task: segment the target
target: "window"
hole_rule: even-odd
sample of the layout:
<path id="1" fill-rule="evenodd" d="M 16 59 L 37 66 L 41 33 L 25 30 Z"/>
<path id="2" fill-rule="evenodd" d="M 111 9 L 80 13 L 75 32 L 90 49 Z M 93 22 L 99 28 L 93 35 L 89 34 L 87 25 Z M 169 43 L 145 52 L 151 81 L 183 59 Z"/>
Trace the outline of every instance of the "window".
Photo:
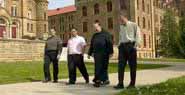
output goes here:
<path id="1" fill-rule="evenodd" d="M 151 36 L 149 36 L 149 48 L 151 48 Z"/>
<path id="2" fill-rule="evenodd" d="M 33 24 L 31 24 L 31 30 L 33 33 Z"/>
<path id="3" fill-rule="evenodd" d="M 16 5 L 13 5 L 11 8 L 11 15 L 13 16 L 17 16 L 17 9 Z"/>
<path id="4" fill-rule="evenodd" d="M 142 10 L 145 11 L 145 4 L 144 0 L 142 0 Z"/>
<path id="5" fill-rule="evenodd" d="M 87 22 L 83 22 L 83 32 L 87 32 L 88 30 L 88 23 Z"/>
<path id="6" fill-rule="evenodd" d="M 107 3 L 107 11 L 110 12 L 112 11 L 112 3 L 113 2 L 109 1 Z"/>
<path id="7" fill-rule="evenodd" d="M 95 15 L 99 14 L 100 10 L 99 9 L 99 4 L 96 3 L 94 6 L 94 13 Z"/>
<path id="8" fill-rule="evenodd" d="M 146 48 L 146 35 L 144 33 L 143 38 L 144 43 L 142 44 L 144 44 L 144 48 Z"/>
<path id="9" fill-rule="evenodd" d="M 139 0 L 137 0 L 137 8 L 139 11 Z"/>
<path id="10" fill-rule="evenodd" d="M 48 19 L 47 18 L 47 16 L 45 12 L 44 14 L 44 20 Z"/>
<path id="11" fill-rule="evenodd" d="M 44 24 L 44 32 L 47 32 L 47 26 L 48 25 Z M 56 30 L 55 27 L 54 29 Z"/>
<path id="12" fill-rule="evenodd" d="M 139 15 L 137 21 L 138 19 L 138 24 L 140 27 L 140 20 Z"/>
<path id="13" fill-rule="evenodd" d="M 84 6 L 82 8 L 82 14 L 83 16 L 87 16 L 87 8 L 88 7 Z"/>
<path id="14" fill-rule="evenodd" d="M 127 9 L 125 0 L 120 0 L 120 8 L 121 10 L 126 9 Z"/>
<path id="15" fill-rule="evenodd" d="M 27 23 L 27 30 L 29 33 L 30 29 L 30 25 L 31 24 Z"/>
<path id="16" fill-rule="evenodd" d="M 143 28 L 146 28 L 146 21 L 144 17 L 143 18 Z"/>
<path id="17" fill-rule="evenodd" d="M 28 18 L 31 19 L 32 19 L 32 11 L 30 9 L 28 12 Z"/>
<path id="18" fill-rule="evenodd" d="M 108 29 L 113 29 L 113 19 L 112 18 L 108 18 Z"/>

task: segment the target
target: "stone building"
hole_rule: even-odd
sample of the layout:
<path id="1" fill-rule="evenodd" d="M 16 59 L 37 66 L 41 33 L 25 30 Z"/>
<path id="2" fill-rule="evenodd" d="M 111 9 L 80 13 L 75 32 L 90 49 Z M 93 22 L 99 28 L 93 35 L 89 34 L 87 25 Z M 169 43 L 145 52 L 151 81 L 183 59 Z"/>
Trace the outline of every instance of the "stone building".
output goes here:
<path id="1" fill-rule="evenodd" d="M 119 20 L 120 20 L 119 15 L 120 12 L 124 12 L 128 14 L 129 19 L 137 23 L 141 29 L 142 44 L 141 45 L 138 49 L 138 57 L 143 58 L 155 58 L 157 54 L 156 53 L 157 44 L 155 43 L 158 43 L 158 38 L 157 33 L 160 32 L 161 22 L 164 11 L 165 8 L 168 7 L 175 10 L 176 12 L 176 7 L 175 7 L 177 4 L 176 0 L 75 0 L 75 4 L 76 10 L 73 10 L 73 12 L 69 12 L 64 14 L 60 13 L 54 16 L 60 15 L 58 17 L 65 16 L 65 14 L 70 14 L 74 16 L 74 25 L 78 30 L 86 39 L 89 43 L 94 31 L 93 26 L 94 21 L 98 20 L 100 21 L 102 26 L 112 34 L 114 38 L 114 43 L 116 46 L 118 42 Z M 65 24 L 64 27 L 67 27 L 70 22 L 64 22 L 60 20 L 56 20 L 61 23 Z M 51 17 L 51 20 L 53 16 L 49 16 L 49 20 Z M 61 24 L 57 27 L 61 27 L 62 24 Z M 168 6 L 164 6 L 166 5 L 164 4 L 168 4 Z M 52 23 L 52 25 L 57 25 L 53 23 Z M 62 29 L 60 32 L 64 32 Z M 166 2 L 169 1 L 171 2 Z"/>
<path id="2" fill-rule="evenodd" d="M 34 37 L 41 38 L 43 37 L 43 33 L 47 33 L 48 31 L 48 15 L 47 17 L 48 1 L 46 0 L 0 0 L 0 38 L 8 38 L 21 39 L 25 37 Z"/>

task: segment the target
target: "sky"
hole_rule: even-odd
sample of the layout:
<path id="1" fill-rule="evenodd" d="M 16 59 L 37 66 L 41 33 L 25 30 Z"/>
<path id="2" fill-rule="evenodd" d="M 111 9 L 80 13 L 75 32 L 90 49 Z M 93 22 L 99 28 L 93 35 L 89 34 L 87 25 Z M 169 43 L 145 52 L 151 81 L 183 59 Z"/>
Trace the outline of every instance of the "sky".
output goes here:
<path id="1" fill-rule="evenodd" d="M 49 7 L 48 5 L 49 9 L 55 9 L 59 7 L 63 7 L 71 5 L 74 5 L 74 0 L 48 0 L 49 2 Z"/>

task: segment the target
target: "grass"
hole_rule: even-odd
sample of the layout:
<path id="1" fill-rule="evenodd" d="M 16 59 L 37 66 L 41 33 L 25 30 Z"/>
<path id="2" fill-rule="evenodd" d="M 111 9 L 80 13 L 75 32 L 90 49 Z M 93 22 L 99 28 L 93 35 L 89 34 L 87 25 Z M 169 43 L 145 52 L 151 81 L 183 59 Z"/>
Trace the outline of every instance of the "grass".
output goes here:
<path id="1" fill-rule="evenodd" d="M 185 95 L 185 76 L 182 77 L 173 79 L 171 79 L 165 82 L 149 86 L 145 86 L 134 89 L 132 89 L 124 90 L 120 93 L 116 95 Z"/>
<path id="2" fill-rule="evenodd" d="M 139 59 L 139 61 L 148 61 L 161 62 L 184 62 L 185 64 L 185 59 L 181 59 L 167 58 L 158 58 L 154 59 Z"/>
<path id="3" fill-rule="evenodd" d="M 43 63 L 41 62 L 5 62 L 0 62 L 0 84 L 8 84 L 13 83 L 26 82 L 39 81 L 43 79 Z M 138 70 L 149 69 L 153 69 L 165 67 L 167 67 L 170 65 L 154 64 L 138 64 Z M 68 78 L 68 73 L 67 66 L 66 62 L 62 62 L 64 63 L 59 65 L 60 70 L 59 77 L 60 79 L 67 78 Z M 89 74 L 92 75 L 94 74 L 94 65 L 90 63 L 86 63 L 86 64 L 88 71 Z M 109 73 L 116 73 L 117 71 L 117 64 L 110 64 L 109 67 Z M 82 76 L 81 75 L 78 70 L 78 76 Z M 126 70 L 127 72 L 128 70 L 128 65 Z M 51 72 L 52 70 L 52 65 L 51 67 Z"/>

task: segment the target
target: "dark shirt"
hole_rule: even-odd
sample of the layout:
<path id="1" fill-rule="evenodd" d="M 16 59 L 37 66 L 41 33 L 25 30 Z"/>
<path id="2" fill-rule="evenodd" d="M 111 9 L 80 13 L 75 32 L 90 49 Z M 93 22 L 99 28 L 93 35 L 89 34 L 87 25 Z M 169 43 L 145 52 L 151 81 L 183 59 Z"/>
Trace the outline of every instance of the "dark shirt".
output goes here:
<path id="1" fill-rule="evenodd" d="M 45 51 L 58 51 L 60 54 L 62 51 L 62 41 L 59 37 L 55 36 L 52 36 L 48 38 L 46 42 L 45 49 Z"/>
<path id="2" fill-rule="evenodd" d="M 92 56 L 93 53 L 102 53 L 109 54 L 113 54 L 113 43 L 112 39 L 113 41 L 111 34 L 103 29 L 102 30 L 102 31 L 98 33 L 95 33 L 92 38 L 91 41 L 90 47 L 89 50 L 88 55 Z"/>

